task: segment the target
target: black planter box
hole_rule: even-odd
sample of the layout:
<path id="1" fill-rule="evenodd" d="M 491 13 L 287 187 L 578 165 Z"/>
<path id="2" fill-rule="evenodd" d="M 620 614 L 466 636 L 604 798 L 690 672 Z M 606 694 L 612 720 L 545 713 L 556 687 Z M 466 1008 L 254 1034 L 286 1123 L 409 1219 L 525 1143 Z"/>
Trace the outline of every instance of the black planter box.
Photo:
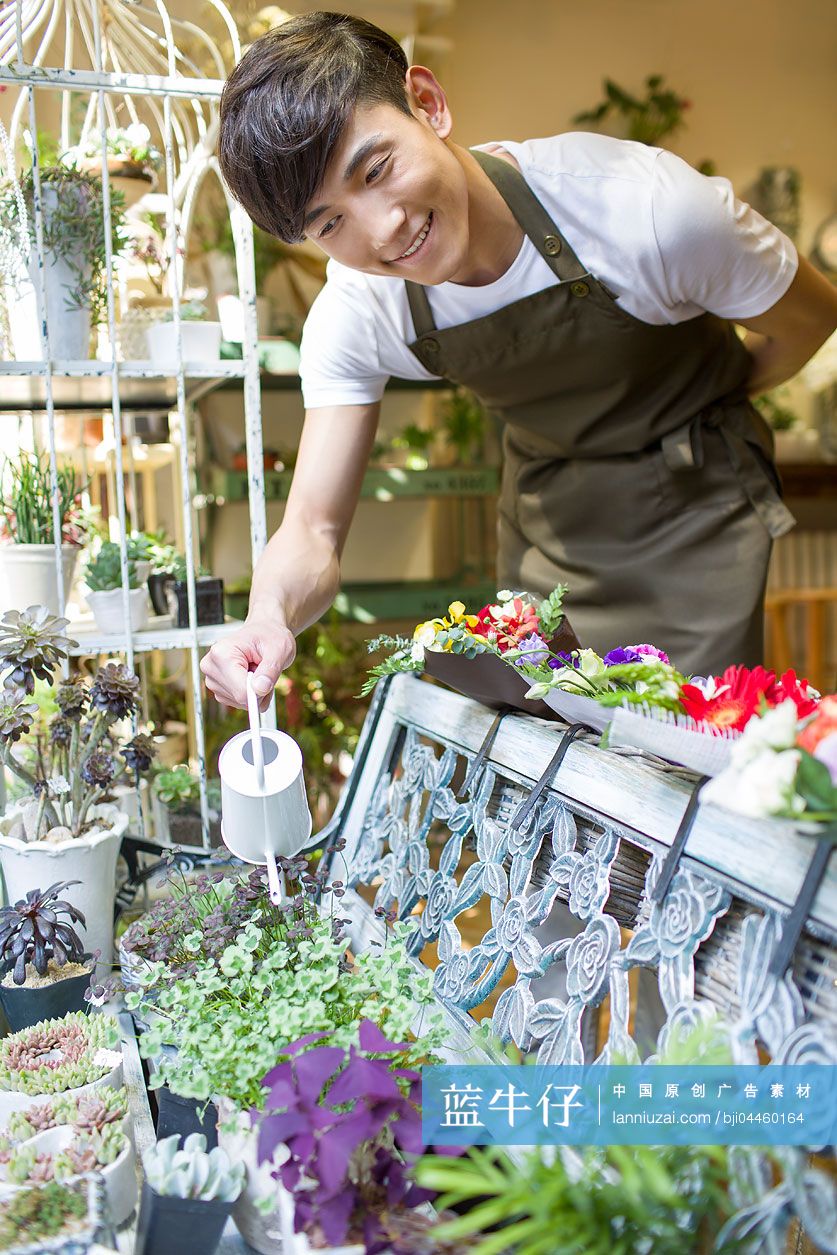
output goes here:
<path id="1" fill-rule="evenodd" d="M 168 587 L 173 581 L 173 575 L 163 572 L 153 572 L 148 576 L 147 585 L 151 602 L 156 614 L 165 615 L 170 613 L 167 593 Z"/>
<path id="2" fill-rule="evenodd" d="M 12 1032 L 34 1025 L 42 1020 L 62 1017 L 69 1012 L 87 1010 L 87 1004 L 84 999 L 84 993 L 91 983 L 92 973 L 88 971 L 38 988 L 27 988 L 23 986 L 8 987 L 0 985 L 0 1002 Z M 8 964 L 3 972 L 4 976 L 12 967 Z M 89 963 L 91 956 L 85 955 L 83 961 Z"/>
<path id="3" fill-rule="evenodd" d="M 173 1134 L 179 1134 L 184 1139 L 192 1133 L 203 1133 L 206 1139 L 207 1151 L 218 1145 L 217 1130 L 217 1109 L 213 1103 L 205 1104 L 194 1099 L 173 1094 L 167 1085 L 153 1091 L 157 1101 L 158 1113 L 156 1127 L 157 1139 L 160 1140 Z M 206 1109 L 201 1119 L 200 1111 L 205 1105 Z"/>
<path id="4" fill-rule="evenodd" d="M 206 1201 L 171 1197 L 157 1194 L 148 1183 L 143 1182 L 136 1237 L 135 1255 L 190 1255 L 214 1255 L 234 1204 L 217 1200 Z"/>
<path id="5" fill-rule="evenodd" d="M 224 623 L 224 610 L 223 579 L 207 577 L 195 579 L 196 596 L 197 626 L 205 626 Z M 188 599 L 186 581 L 173 581 L 167 588 L 168 605 L 178 628 L 189 627 Z"/>

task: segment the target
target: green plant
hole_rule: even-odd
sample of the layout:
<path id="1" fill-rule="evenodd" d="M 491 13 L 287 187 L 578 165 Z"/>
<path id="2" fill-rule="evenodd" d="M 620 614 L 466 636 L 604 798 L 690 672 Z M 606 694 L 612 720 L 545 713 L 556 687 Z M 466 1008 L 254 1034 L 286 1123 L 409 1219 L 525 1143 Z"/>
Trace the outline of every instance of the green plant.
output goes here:
<path id="1" fill-rule="evenodd" d="M 434 439 L 434 432 L 421 428 L 416 424 L 412 423 L 407 425 L 392 437 L 390 444 L 392 449 L 399 450 L 406 450 L 407 454 L 405 462 L 407 469 L 423 470 L 428 466 L 429 451 Z"/>
<path id="2" fill-rule="evenodd" d="M 40 176 L 44 211 L 42 217 L 44 250 L 49 255 L 64 262 L 73 277 L 74 286 L 67 291 L 67 309 L 90 308 L 92 322 L 103 321 L 107 306 L 106 244 L 101 180 L 93 175 L 62 164 L 42 166 Z M 36 248 L 34 205 L 34 175 L 30 170 L 21 174 L 19 182 L 21 196 L 19 200 L 13 181 L 8 180 L 0 186 L 0 249 L 24 262 L 28 259 L 20 256 L 22 226 L 28 236 L 30 251 Z M 123 250 L 127 236 L 123 194 L 113 187 L 110 192 L 111 206 L 111 250 L 115 257 Z M 25 210 L 25 224 L 22 220 L 21 207 Z"/>
<path id="3" fill-rule="evenodd" d="M 181 321 L 204 321 L 207 317 L 208 311 L 206 305 L 199 301 L 186 301 L 180 304 L 180 315 Z M 174 310 L 167 310 L 163 316 L 163 321 L 173 321 L 174 317 Z"/>
<path id="4" fill-rule="evenodd" d="M 145 170 L 152 170 L 158 166 L 162 160 L 161 153 L 152 143 L 149 129 L 141 123 L 133 123 L 126 127 L 109 127 L 106 131 L 105 149 L 107 154 L 128 163 L 141 166 Z M 96 132 L 89 135 L 85 141 L 64 154 L 65 163 L 72 164 L 93 159 L 101 160 L 102 146 L 100 134 Z"/>
<path id="5" fill-rule="evenodd" d="M 70 679 L 58 685 L 54 693 L 58 712 L 48 722 L 48 745 L 36 734 L 34 759 L 26 766 L 12 748 L 31 731 L 38 712 L 38 704 L 24 700 L 35 690 L 35 679 L 51 680 L 57 667 L 66 659 L 73 642 L 63 634 L 68 620 L 49 615 L 44 607 L 32 607 L 25 612 L 8 611 L 0 621 L 0 673 L 5 671 L 4 692 L 0 698 L 0 756 L 4 765 L 26 785 L 39 804 L 30 839 L 39 840 L 53 828 L 62 827 L 74 838 L 85 832 L 91 807 L 102 801 L 116 782 L 130 769 L 137 777 L 149 770 L 156 750 L 149 736 L 140 732 L 122 745 L 114 733 L 114 724 L 137 713 L 140 681 L 124 664 L 108 663 L 98 671 L 91 686 Z"/>
<path id="6" fill-rule="evenodd" d="M 199 802 L 200 792 L 199 780 L 186 764 L 180 764 L 168 770 L 159 771 L 154 780 L 154 791 L 159 799 L 172 811 L 179 812 L 193 810 Z"/>
<path id="7" fill-rule="evenodd" d="M 2 506 L 5 532 L 17 544 L 54 544 L 52 482 L 49 455 L 21 452 L 16 460 L 6 459 L 2 475 L 4 487 Z M 62 542 L 79 546 L 84 543 L 91 528 L 91 518 L 84 509 L 81 498 L 86 486 L 73 467 L 57 467 L 56 477 L 58 508 Z"/>
<path id="8" fill-rule="evenodd" d="M 78 923 L 85 924 L 85 916 L 68 902 L 60 899 L 58 894 L 81 881 L 54 882 L 47 890 L 34 889 L 28 892 L 25 899 L 0 909 L 0 960 L 13 963 L 13 979 L 15 984 L 24 985 L 27 965 L 31 963 L 40 976 L 46 975 L 50 961 L 57 967 L 64 967 L 68 962 L 79 963 L 83 957 L 83 945 L 72 925 Z"/>
<path id="9" fill-rule="evenodd" d="M 117 1057 L 112 1054 L 120 1040 L 117 1022 L 113 1017 L 76 1012 L 59 1019 L 47 1020 L 13 1034 L 0 1041 L 0 1090 L 12 1090 L 31 1095 L 55 1094 L 99 1080 L 113 1068 Z"/>
<path id="10" fill-rule="evenodd" d="M 58 1094 L 51 1100 L 14 1113 L 9 1118 L 7 1129 L 9 1137 L 16 1142 L 23 1142 L 45 1130 L 65 1125 L 72 1125 L 82 1132 L 100 1131 L 105 1125 L 122 1120 L 127 1114 L 127 1091 L 123 1088 L 103 1087 L 97 1091 L 77 1097 L 68 1093 Z"/>
<path id="11" fill-rule="evenodd" d="M 123 583 L 120 546 L 114 542 L 107 541 L 102 544 L 97 555 L 89 562 L 85 577 L 87 586 L 91 592 L 110 591 L 121 588 Z M 127 563 L 129 588 L 136 589 L 139 585 L 135 561 L 129 557 Z"/>
<path id="12" fill-rule="evenodd" d="M 684 113 L 690 106 L 690 102 L 664 85 L 664 75 L 654 74 L 645 79 L 645 95 L 641 98 L 636 97 L 607 77 L 603 83 L 605 99 L 590 110 L 580 112 L 571 119 L 574 124 L 592 124 L 597 125 L 614 113 L 627 122 L 627 138 L 651 145 L 657 145 L 665 138 L 671 135 L 683 125 Z"/>
<path id="13" fill-rule="evenodd" d="M 459 387 L 452 391 L 442 410 L 441 425 L 446 441 L 456 452 L 457 463 L 466 463 L 480 460 L 485 437 L 486 419 L 485 411 L 479 400 L 467 389 Z"/>
<path id="14" fill-rule="evenodd" d="M 774 431 L 787 431 L 798 425 L 798 415 L 784 403 L 782 398 L 786 397 L 788 392 L 787 388 L 778 388 L 754 398 L 753 403 L 765 420 Z"/>
<path id="15" fill-rule="evenodd" d="M 195 1132 L 184 1139 L 183 1148 L 179 1150 L 180 1138 L 177 1134 L 163 1139 L 145 1153 L 143 1163 L 148 1184 L 159 1194 L 172 1197 L 233 1202 L 237 1199 L 244 1185 L 245 1167 L 243 1163 L 231 1164 L 227 1154 L 219 1147 L 206 1152 L 206 1137 Z"/>
<path id="16" fill-rule="evenodd" d="M 8 1202 L 0 1204 L 0 1250 L 6 1250 L 23 1242 L 27 1244 L 57 1236 L 66 1228 L 78 1228 L 88 1213 L 88 1201 L 82 1188 L 71 1189 L 52 1181 L 46 1185 L 16 1192 Z"/>

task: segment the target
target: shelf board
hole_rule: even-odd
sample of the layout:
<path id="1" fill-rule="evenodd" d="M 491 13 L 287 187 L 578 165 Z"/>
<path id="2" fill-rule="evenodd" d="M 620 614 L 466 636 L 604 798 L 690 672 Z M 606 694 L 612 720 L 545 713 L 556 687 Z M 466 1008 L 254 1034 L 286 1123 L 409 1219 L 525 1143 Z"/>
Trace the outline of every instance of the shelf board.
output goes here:
<path id="1" fill-rule="evenodd" d="M 125 652 L 125 637 L 123 633 L 101 633 L 91 615 L 70 622 L 65 634 L 78 643 L 69 650 L 71 656 L 81 656 Z M 174 627 L 171 616 L 150 616 L 147 628 L 133 634 L 133 646 L 135 653 L 172 649 L 188 649 L 192 643 L 192 629 Z M 222 624 L 197 627 L 198 645 L 209 646 L 216 641 L 236 630 L 241 624 L 239 620 L 229 618 Z"/>
<path id="2" fill-rule="evenodd" d="M 109 409 L 113 398 L 112 363 L 92 361 L 0 362 L 0 411 L 44 410 L 46 406 L 46 375 L 51 373 L 54 408 L 61 410 Z M 122 408 L 141 411 L 167 411 L 177 407 L 177 383 L 175 375 L 148 361 L 118 362 L 119 396 Z M 186 400 L 192 402 L 224 381 L 241 382 L 245 365 L 239 360 L 225 361 L 184 363 Z"/>
<path id="3" fill-rule="evenodd" d="M 430 468 L 425 470 L 372 467 L 364 475 L 361 498 L 386 502 L 398 499 L 450 496 L 461 497 L 485 497 L 495 495 L 499 488 L 499 467 Z M 248 500 L 249 482 L 247 471 L 230 471 L 217 467 L 209 469 L 208 483 L 209 505 Z M 287 501 L 292 475 L 291 471 L 275 472 L 266 471 L 264 476 L 266 501 Z"/>

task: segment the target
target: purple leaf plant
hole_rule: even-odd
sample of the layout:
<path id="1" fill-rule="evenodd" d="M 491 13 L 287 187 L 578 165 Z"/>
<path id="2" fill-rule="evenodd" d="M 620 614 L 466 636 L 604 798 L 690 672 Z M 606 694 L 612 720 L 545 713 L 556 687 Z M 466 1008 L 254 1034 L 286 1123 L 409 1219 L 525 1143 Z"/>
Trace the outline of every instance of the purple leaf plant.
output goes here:
<path id="1" fill-rule="evenodd" d="M 410 1160 L 424 1151 L 421 1130 L 421 1080 L 419 1072 L 397 1066 L 398 1059 L 409 1047 L 408 1043 L 390 1043 L 374 1023 L 364 1019 L 358 1029 L 359 1048 L 314 1045 L 329 1034 L 311 1033 L 288 1046 L 283 1053 L 290 1057 L 266 1074 L 263 1083 L 269 1090 L 264 1113 L 253 1111 L 251 1117 L 258 1128 L 258 1161 L 270 1162 L 278 1146 L 285 1144 L 290 1156 L 273 1174 L 294 1197 L 295 1230 L 333 1246 L 362 1238 L 368 1255 L 387 1250 L 398 1255 L 416 1249 L 401 1246 L 389 1222 L 390 1213 L 403 1213 L 434 1197 L 434 1192 L 418 1187 L 410 1177 Z M 447 1153 L 460 1153 L 455 1148 L 441 1148 Z"/>

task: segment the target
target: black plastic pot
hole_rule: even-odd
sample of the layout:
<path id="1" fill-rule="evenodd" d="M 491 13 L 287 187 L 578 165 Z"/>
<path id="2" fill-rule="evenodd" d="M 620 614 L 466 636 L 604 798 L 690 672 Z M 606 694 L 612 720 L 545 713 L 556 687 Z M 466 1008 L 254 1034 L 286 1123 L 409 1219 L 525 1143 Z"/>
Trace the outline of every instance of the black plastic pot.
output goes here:
<path id="1" fill-rule="evenodd" d="M 217 1144 L 217 1110 L 214 1104 L 208 1104 L 202 1118 L 199 1112 L 204 1108 L 204 1103 L 191 1098 L 186 1098 L 173 1094 L 167 1085 L 153 1091 L 157 1100 L 158 1110 L 156 1129 L 158 1140 L 176 1133 L 184 1138 L 193 1133 L 202 1133 L 206 1138 L 207 1150 L 213 1149 Z"/>
<path id="2" fill-rule="evenodd" d="M 198 627 L 224 623 L 224 587 L 222 578 L 203 577 L 196 580 L 196 606 Z M 173 581 L 167 590 L 168 603 L 170 611 L 176 618 L 176 627 L 181 628 L 189 627 L 188 601 L 186 581 Z"/>
<path id="3" fill-rule="evenodd" d="M 147 585 L 151 602 L 156 614 L 165 615 L 169 613 L 167 594 L 168 585 L 173 582 L 173 576 L 165 572 L 153 572 L 148 576 Z"/>
<path id="4" fill-rule="evenodd" d="M 14 1031 L 29 1027 L 45 1019 L 60 1018 L 69 1012 L 85 1010 L 87 1006 L 83 996 L 91 981 L 90 971 L 36 988 L 14 985 L 10 987 L 0 985 L 0 1002 L 10 1027 Z M 6 965 L 3 976 L 10 970 L 11 965 Z M 84 955 L 84 961 L 88 962 L 92 956 Z"/>
<path id="5" fill-rule="evenodd" d="M 143 1182 L 136 1237 L 135 1255 L 200 1255 L 214 1255 L 234 1204 L 217 1200 L 208 1201 L 176 1198 L 158 1194 L 148 1183 Z"/>

